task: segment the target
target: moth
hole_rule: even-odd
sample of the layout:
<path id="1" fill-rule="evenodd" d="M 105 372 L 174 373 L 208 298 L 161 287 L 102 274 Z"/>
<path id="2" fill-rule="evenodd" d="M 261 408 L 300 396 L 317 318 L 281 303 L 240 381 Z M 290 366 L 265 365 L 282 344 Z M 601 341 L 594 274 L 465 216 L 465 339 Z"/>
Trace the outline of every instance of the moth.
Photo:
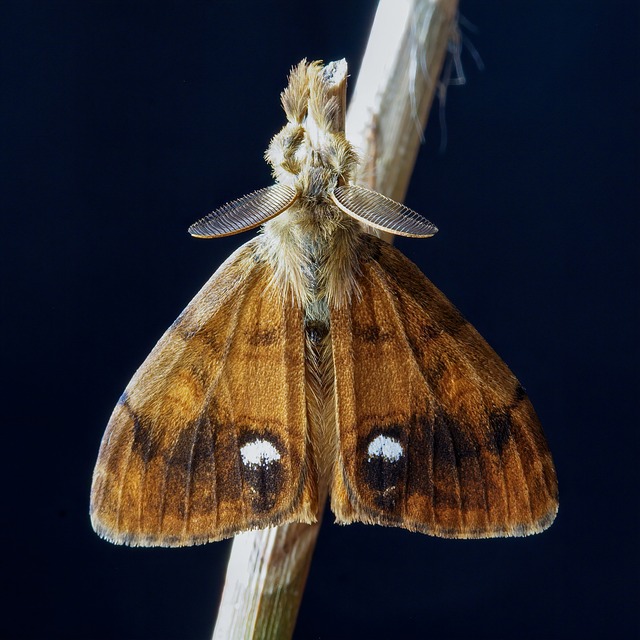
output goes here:
<path id="1" fill-rule="evenodd" d="M 115 408 L 103 438 L 93 478 L 90 513 L 94 530 L 110 542 L 146 546 L 183 546 L 222 539 L 243 531 L 295 522 L 314 523 L 328 493 L 337 523 L 377 523 L 444 537 L 467 538 L 528 535 L 544 530 L 554 519 L 558 506 L 556 474 L 540 423 L 525 392 L 509 369 L 445 296 L 399 251 L 367 231 L 367 227 L 418 238 L 433 236 L 437 227 L 412 210 L 375 192 L 352 184 L 357 158 L 345 136 L 336 86 L 346 63 L 302 62 L 293 69 L 281 98 L 287 122 L 271 142 L 265 156 L 273 170 L 275 184 L 228 203 L 189 227 L 196 237 L 224 236 L 263 225 L 262 231 L 230 256 L 170 327 L 135 374 Z"/>

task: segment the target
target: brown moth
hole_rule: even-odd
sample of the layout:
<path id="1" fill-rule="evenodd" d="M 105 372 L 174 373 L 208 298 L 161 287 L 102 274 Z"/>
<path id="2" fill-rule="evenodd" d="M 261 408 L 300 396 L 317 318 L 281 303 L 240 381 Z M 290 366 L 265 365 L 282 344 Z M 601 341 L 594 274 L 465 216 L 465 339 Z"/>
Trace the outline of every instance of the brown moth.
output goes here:
<path id="1" fill-rule="evenodd" d="M 301 62 L 292 72 L 281 100 L 288 120 L 265 152 L 277 183 L 223 206 L 189 228 L 193 236 L 225 236 L 264 224 L 263 231 L 232 254 L 170 327 L 131 380 L 114 411 L 104 436 L 93 478 L 90 518 L 96 531 L 111 542 L 135 545 L 183 546 L 221 539 L 245 530 L 297 522 L 314 523 L 328 490 L 337 521 L 383 524 L 445 537 L 468 538 L 529 535 L 549 527 L 557 512 L 557 484 L 553 464 L 538 418 L 522 387 L 504 363 L 438 289 L 398 250 L 366 232 L 362 223 L 396 234 L 428 238 L 438 230 L 417 213 L 376 193 L 351 184 L 357 158 L 336 117 L 338 106 L 332 79 L 343 62 L 329 65 Z"/>

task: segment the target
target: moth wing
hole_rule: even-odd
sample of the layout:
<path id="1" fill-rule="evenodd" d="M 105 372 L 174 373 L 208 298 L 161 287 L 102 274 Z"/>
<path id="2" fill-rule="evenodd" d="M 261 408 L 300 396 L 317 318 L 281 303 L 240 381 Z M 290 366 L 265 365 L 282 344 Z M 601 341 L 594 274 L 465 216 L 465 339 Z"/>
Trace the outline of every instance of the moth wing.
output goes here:
<path id="1" fill-rule="evenodd" d="M 377 192 L 355 185 L 343 185 L 335 189 L 332 195 L 333 202 L 344 212 L 369 226 L 373 227 L 392 234 L 420 238 L 431 237 L 438 231 L 437 227 L 421 215 L 409 208 Z"/>
<path id="2" fill-rule="evenodd" d="M 232 235 L 257 227 L 272 218 L 278 215 L 290 207 L 297 198 L 297 193 L 293 188 L 280 184 L 276 184 L 269 187 L 258 190 L 221 206 L 189 227 L 189 232 L 192 236 L 204 238 L 221 237 Z"/>
<path id="3" fill-rule="evenodd" d="M 240 531 L 277 525 L 289 521 L 315 522 L 316 504 L 314 472 L 309 466 L 304 378 L 304 341 L 302 313 L 298 307 L 287 305 L 270 285 L 272 268 L 255 257 L 258 238 L 244 245 L 224 263 L 163 336 L 132 379 L 112 415 L 103 439 L 93 478 L 91 516 L 95 531 L 112 542 L 148 546 L 178 546 L 196 544 L 232 536 Z"/>
<path id="4" fill-rule="evenodd" d="M 372 238 L 378 256 L 362 259 L 359 285 L 362 295 L 349 306 L 331 311 L 331 324 L 334 358 L 339 449 L 332 490 L 332 508 L 339 522 L 359 521 L 396 526 L 440 536 L 464 538 L 529 535 L 549 527 L 557 512 L 557 484 L 554 468 L 541 426 L 527 395 L 504 363 L 447 299 L 406 257 L 389 245 Z"/>

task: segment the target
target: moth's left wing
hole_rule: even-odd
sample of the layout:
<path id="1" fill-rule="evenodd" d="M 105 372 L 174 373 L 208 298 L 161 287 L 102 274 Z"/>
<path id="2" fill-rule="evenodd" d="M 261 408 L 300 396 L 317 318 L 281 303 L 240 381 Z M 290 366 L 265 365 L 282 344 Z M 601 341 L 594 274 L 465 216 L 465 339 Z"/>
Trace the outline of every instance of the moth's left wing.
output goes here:
<path id="1" fill-rule="evenodd" d="M 316 481 L 308 443 L 305 389 L 303 312 L 272 287 L 272 268 L 258 257 L 259 237 L 244 245 L 226 261 L 168 330 L 134 376 L 113 413 L 104 436 L 94 474 L 91 504 L 92 524 L 98 533 L 112 542 L 146 546 L 184 546 L 229 537 L 244 530 L 274 526 L 291 521 L 316 521 Z"/>
<path id="2" fill-rule="evenodd" d="M 381 241 L 370 238 L 373 255 L 362 253 L 358 286 L 362 294 L 348 306 L 331 311 L 331 326 L 334 360 L 339 448 L 332 488 L 332 508 L 339 522 L 359 521 L 398 526 L 439 536 L 464 538 L 525 535 L 541 531 L 553 521 L 557 508 L 557 486 L 554 468 L 540 423 L 522 387 L 501 359 L 437 288 L 400 252 Z"/>

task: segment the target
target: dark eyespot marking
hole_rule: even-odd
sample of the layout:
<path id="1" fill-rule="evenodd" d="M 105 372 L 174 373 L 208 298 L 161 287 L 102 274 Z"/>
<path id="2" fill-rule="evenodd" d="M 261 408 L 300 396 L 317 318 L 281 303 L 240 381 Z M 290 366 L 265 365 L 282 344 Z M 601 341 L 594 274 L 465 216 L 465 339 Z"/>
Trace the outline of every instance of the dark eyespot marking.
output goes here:
<path id="1" fill-rule="evenodd" d="M 404 489 L 406 465 L 406 445 L 403 441 L 401 429 L 396 426 L 373 429 L 366 438 L 362 440 L 359 447 L 360 453 L 360 474 L 367 487 L 374 492 L 374 498 L 378 507 L 387 511 L 394 510 L 398 504 L 398 500 Z"/>
<path id="2" fill-rule="evenodd" d="M 244 465 L 249 467 L 256 466 L 267 467 L 271 464 L 279 461 L 281 456 L 277 449 L 269 440 L 257 438 L 248 442 L 240 448 L 242 460 Z"/>
<path id="3" fill-rule="evenodd" d="M 398 439 L 384 435 L 378 435 L 370 442 L 367 448 L 367 459 L 370 461 L 374 459 L 381 459 L 391 463 L 397 462 L 404 454 L 404 450 Z"/>
<path id="4" fill-rule="evenodd" d="M 284 450 L 278 439 L 274 435 L 249 431 L 242 435 L 239 441 L 239 453 L 242 466 L 243 479 L 249 490 L 251 505 L 255 511 L 262 512 L 271 510 L 274 506 L 280 493 L 284 478 L 284 470 L 282 462 Z"/>

